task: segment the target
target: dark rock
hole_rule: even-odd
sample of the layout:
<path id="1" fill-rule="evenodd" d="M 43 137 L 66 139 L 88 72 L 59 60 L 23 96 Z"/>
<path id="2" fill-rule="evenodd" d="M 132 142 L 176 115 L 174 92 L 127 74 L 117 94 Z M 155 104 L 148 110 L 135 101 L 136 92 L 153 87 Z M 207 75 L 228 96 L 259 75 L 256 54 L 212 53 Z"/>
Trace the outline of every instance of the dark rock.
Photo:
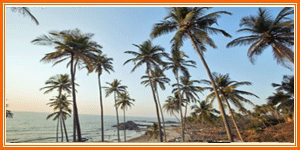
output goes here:
<path id="1" fill-rule="evenodd" d="M 166 124 L 179 124 L 179 122 L 173 121 L 165 121 Z"/>
<path id="2" fill-rule="evenodd" d="M 130 130 L 139 130 L 138 124 L 137 124 L 132 121 L 128 121 L 124 123 L 120 123 L 118 128 L 121 130 L 125 130 L 123 129 Z M 117 125 L 113 125 L 112 127 L 117 127 Z"/>

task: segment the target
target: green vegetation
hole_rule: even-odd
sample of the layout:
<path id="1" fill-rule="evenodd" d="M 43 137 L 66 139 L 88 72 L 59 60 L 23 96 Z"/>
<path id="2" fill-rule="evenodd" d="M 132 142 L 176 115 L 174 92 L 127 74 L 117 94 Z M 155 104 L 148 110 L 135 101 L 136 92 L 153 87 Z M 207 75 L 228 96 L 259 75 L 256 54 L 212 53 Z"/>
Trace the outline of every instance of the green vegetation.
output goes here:
<path id="1" fill-rule="evenodd" d="M 156 139 L 160 142 L 167 141 L 167 135 L 164 117 L 164 111 L 177 118 L 180 123 L 180 130 L 181 142 L 187 141 L 188 134 L 193 141 L 201 141 L 194 136 L 193 127 L 198 131 L 215 133 L 224 135 L 223 139 L 232 142 L 238 138 L 241 142 L 245 142 L 243 133 L 252 129 L 256 133 L 271 126 L 292 121 L 294 114 L 294 76 L 284 75 L 282 83 L 272 83 L 276 91 L 267 98 L 267 104 L 255 105 L 247 97 L 253 97 L 260 98 L 255 94 L 239 88 L 245 85 L 250 86 L 251 82 L 245 81 L 239 82 L 231 79 L 228 74 L 212 73 L 204 57 L 207 47 L 218 48 L 210 36 L 214 34 L 220 34 L 226 37 L 232 36 L 224 30 L 214 27 L 221 15 L 231 15 L 231 12 L 221 11 L 206 13 L 211 8 L 203 7 L 175 7 L 168 9 L 168 14 L 164 20 L 155 24 L 149 37 L 154 38 L 174 32 L 169 55 L 162 46 L 153 44 L 150 39 L 140 44 L 132 44 L 137 51 L 125 51 L 125 54 L 129 54 L 133 57 L 125 61 L 123 65 L 133 62 L 132 74 L 138 68 L 145 66 L 145 75 L 141 75 L 141 85 L 150 86 L 156 110 L 157 121 L 146 134 Z M 120 141 L 118 109 L 122 109 L 124 114 L 124 139 L 126 143 L 126 122 L 125 113 L 127 108 L 132 107 L 135 100 L 130 97 L 126 86 L 121 84 L 121 80 L 115 79 L 111 82 L 106 82 L 107 86 L 102 88 L 101 81 L 101 75 L 105 72 L 109 73 L 114 72 L 113 59 L 103 53 L 102 46 L 92 40 L 93 34 L 89 33 L 83 33 L 78 29 L 72 30 L 54 31 L 34 39 L 32 44 L 53 46 L 54 51 L 46 54 L 40 61 L 55 65 L 68 60 L 66 67 L 70 67 L 71 80 L 68 74 L 60 74 L 52 77 L 45 82 L 46 86 L 40 89 L 47 93 L 57 90 L 58 94 L 47 105 L 54 108 L 54 112 L 48 115 L 47 119 L 52 118 L 57 121 L 56 141 L 58 142 L 58 136 L 59 124 L 61 129 L 61 143 L 65 132 L 66 141 L 69 142 L 65 124 L 66 117 L 71 115 L 69 105 L 73 103 L 73 142 L 81 142 L 82 140 L 76 100 L 76 85 L 75 81 L 76 69 L 83 65 L 87 70 L 88 74 L 93 72 L 97 73 L 99 87 L 101 120 L 101 141 L 104 142 L 104 117 L 102 89 L 105 89 L 105 97 L 114 94 L 114 106 L 116 111 L 118 143 Z M 237 38 L 228 43 L 227 47 L 246 45 L 251 45 L 248 50 L 248 58 L 253 63 L 256 56 L 261 54 L 268 46 L 272 47 L 274 57 L 278 64 L 289 67 L 288 62 L 294 63 L 294 52 L 290 49 L 294 44 L 294 20 L 289 18 L 295 11 L 287 7 L 282 9 L 274 20 L 265 9 L 259 8 L 258 14 L 243 17 L 240 24 L 241 28 L 238 32 L 246 31 L 252 35 Z M 209 79 L 193 79 L 187 67 L 196 67 L 196 62 L 192 60 L 185 60 L 189 58 L 181 48 L 185 40 L 189 40 L 198 54 L 207 74 Z M 170 87 L 170 78 L 164 74 L 169 70 L 173 72 L 176 82 L 172 86 L 172 92 L 161 108 L 158 86 L 163 90 Z M 38 24 L 37 20 L 26 7 L 13 8 L 13 10 L 29 16 Z M 198 94 L 207 92 L 206 99 L 202 101 Z M 253 111 L 247 110 L 244 104 L 254 105 Z M 6 109 L 6 117 L 12 117 L 12 112 Z M 277 141 L 271 134 L 268 133 L 271 141 Z M 72 101 L 67 100 L 68 94 L 72 94 Z M 190 116 L 188 114 L 188 107 L 192 103 Z M 213 107 L 216 99 L 219 109 Z M 230 128 L 235 128 L 236 134 L 232 132 Z M 205 84 L 209 87 L 204 87 L 199 84 Z M 227 108 L 229 115 L 224 112 Z"/>

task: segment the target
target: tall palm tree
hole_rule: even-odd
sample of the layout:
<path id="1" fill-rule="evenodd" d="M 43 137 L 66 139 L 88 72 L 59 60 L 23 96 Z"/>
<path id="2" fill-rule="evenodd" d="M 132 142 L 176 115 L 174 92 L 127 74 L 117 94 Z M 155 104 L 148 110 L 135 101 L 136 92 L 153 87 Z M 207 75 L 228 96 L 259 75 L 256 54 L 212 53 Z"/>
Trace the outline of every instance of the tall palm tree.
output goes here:
<path id="1" fill-rule="evenodd" d="M 116 111 L 117 125 L 117 130 L 118 142 L 120 142 L 119 127 L 119 121 L 118 108 L 116 104 L 117 102 L 116 96 L 119 96 L 121 93 L 126 91 L 127 86 L 121 85 L 121 80 L 115 79 L 110 83 L 108 82 L 105 83 L 109 85 L 109 87 L 102 87 L 105 89 L 106 93 L 106 97 L 107 97 L 113 93 L 114 93 L 114 98 Z"/>
<path id="2" fill-rule="evenodd" d="M 131 98 L 130 97 L 128 92 L 124 92 L 120 94 L 118 100 L 117 98 L 116 106 L 121 108 L 122 110 L 123 108 L 124 118 L 124 142 L 126 142 L 126 125 L 125 112 L 126 108 L 130 107 L 135 104 L 131 103 L 135 101 L 135 100 Z"/>
<path id="3" fill-rule="evenodd" d="M 103 72 L 103 70 L 109 73 L 111 72 L 109 71 L 114 71 L 112 63 L 113 59 L 114 58 L 108 58 L 106 54 L 102 54 L 102 53 L 103 52 L 99 51 L 97 56 L 95 60 L 92 63 L 92 65 L 95 71 L 98 75 L 99 92 L 100 98 L 100 102 L 101 120 L 101 139 L 103 143 L 104 141 L 104 128 L 103 111 L 103 106 L 102 95 L 101 78 L 100 78 Z"/>
<path id="4" fill-rule="evenodd" d="M 250 35 L 237 38 L 227 44 L 227 48 L 241 45 L 239 46 L 246 45 L 251 45 L 248 50 L 248 56 L 253 64 L 255 60 L 255 56 L 260 55 L 267 47 L 271 46 L 274 58 L 277 62 L 277 63 L 282 65 L 288 67 L 286 63 L 288 61 L 294 63 L 294 53 L 289 47 L 294 45 L 294 20 L 288 17 L 294 14 L 293 8 L 289 7 L 284 7 L 279 13 L 275 19 L 268 13 L 267 9 L 259 8 L 256 16 L 252 15 L 241 18 L 240 26 L 244 28 L 238 30 L 237 32 L 247 32 L 252 34 Z"/>
<path id="5" fill-rule="evenodd" d="M 134 46 L 138 48 L 138 52 L 132 51 L 125 51 L 125 53 L 130 54 L 131 54 L 135 57 L 124 62 L 124 65 L 132 61 L 134 62 L 134 66 L 131 72 L 134 72 L 136 68 L 137 68 L 143 65 L 144 63 L 146 66 L 146 73 L 148 76 L 148 80 L 151 81 L 151 80 L 150 77 L 151 70 L 153 70 L 155 68 L 159 68 L 159 64 L 160 65 L 164 64 L 161 58 L 168 55 L 164 52 L 164 48 L 161 47 L 157 45 L 153 45 L 151 41 L 149 40 L 148 40 L 139 45 L 133 44 Z M 159 137 L 160 137 L 159 141 L 162 142 L 163 142 L 161 127 L 161 123 L 160 119 L 158 103 L 155 93 L 155 90 L 153 85 L 152 82 L 150 82 L 150 86 L 152 91 L 153 97 L 155 103 L 159 129 Z"/>
<path id="6" fill-rule="evenodd" d="M 180 81 L 179 86 L 182 92 L 183 98 L 184 96 L 186 100 L 185 109 L 185 113 L 184 118 L 188 117 L 187 116 L 187 108 L 189 103 L 191 102 L 195 102 L 197 98 L 198 99 L 199 99 L 198 92 L 202 92 L 202 88 L 199 86 L 193 85 L 196 83 L 200 83 L 200 81 L 198 80 L 191 80 L 189 75 L 185 76 L 181 76 L 180 78 Z M 174 87 L 173 92 L 179 92 L 178 89 L 177 87 L 176 89 L 176 84 L 171 85 Z"/>
<path id="7" fill-rule="evenodd" d="M 194 111 L 191 113 L 192 117 L 193 115 L 196 121 L 200 121 L 203 125 L 204 124 L 207 122 L 213 125 L 214 123 L 214 118 L 216 118 L 216 115 L 214 114 L 219 114 L 220 112 L 215 109 L 211 107 L 211 105 L 206 103 L 205 101 L 201 101 L 197 100 L 196 102 L 200 105 L 195 105 L 191 106 L 191 109 Z"/>
<path id="8" fill-rule="evenodd" d="M 238 127 L 234 118 L 234 114 L 228 100 L 236 107 L 239 109 L 243 109 L 244 108 L 243 103 L 247 103 L 253 105 L 254 105 L 250 100 L 243 97 L 242 95 L 246 95 L 253 96 L 257 98 L 259 98 L 258 96 L 252 93 L 245 91 L 240 90 L 236 89 L 240 86 L 245 85 L 251 85 L 251 82 L 247 82 L 247 81 L 240 82 L 234 81 L 230 79 L 229 74 L 222 75 L 214 72 L 213 75 L 214 81 L 216 84 L 217 89 L 219 94 L 220 94 L 223 101 L 228 107 L 231 115 L 231 118 L 241 141 L 243 142 L 243 139 L 239 131 Z M 206 100 L 208 101 L 210 100 L 212 104 L 216 96 L 214 92 L 212 87 L 205 87 L 202 89 L 208 89 L 213 92 L 208 95 L 207 96 Z M 211 86 L 212 85 L 211 81 L 207 80 L 201 80 L 201 82 L 207 84 Z"/>
<path id="9" fill-rule="evenodd" d="M 90 39 L 94 36 L 90 33 L 84 34 L 78 29 L 73 30 L 55 31 L 49 32 L 49 35 L 43 35 L 33 40 L 32 43 L 40 45 L 44 45 L 55 46 L 56 51 L 46 54 L 40 61 L 47 62 L 53 62 L 53 66 L 70 58 L 70 62 L 67 65 L 67 67 L 70 66 L 71 80 L 72 87 L 73 109 L 73 142 L 77 141 L 82 142 L 80 126 L 76 101 L 75 78 L 76 69 L 78 62 L 82 62 L 86 64 L 90 72 L 92 71 L 91 62 L 96 56 L 95 52 L 98 52 L 101 47 L 100 45 Z M 77 140 L 76 139 L 76 132 L 77 134 Z M 74 64 L 75 61 L 75 66 Z"/>
<path id="10" fill-rule="evenodd" d="M 187 60 L 183 59 L 186 57 L 187 58 L 189 57 L 184 53 L 181 51 L 177 50 L 173 50 L 172 52 L 172 56 L 170 57 L 166 57 L 168 58 L 170 62 L 167 62 L 165 66 L 165 69 L 172 69 L 172 71 L 174 74 L 177 84 L 176 83 L 178 90 L 179 97 L 179 101 L 180 105 L 182 102 L 181 87 L 180 89 L 179 82 L 179 71 L 183 73 L 185 76 L 189 76 L 189 73 L 187 67 L 195 67 L 196 62 L 195 62 L 191 60 Z M 179 107 L 180 114 L 181 120 L 181 131 L 182 129 L 181 136 L 181 141 L 184 142 L 184 124 L 185 124 L 183 116 L 182 107 Z"/>
<path id="11" fill-rule="evenodd" d="M 158 103 L 159 105 L 159 109 L 161 114 L 163 125 L 164 133 L 166 133 L 164 117 L 162 109 L 160 102 L 158 91 L 157 85 L 158 86 L 163 90 L 165 90 L 165 84 L 169 83 L 170 81 L 170 79 L 166 77 L 161 69 L 157 68 L 156 67 L 154 71 L 151 71 L 151 75 L 150 78 L 152 83 L 154 87 L 157 98 Z M 148 75 L 145 75 L 140 78 L 142 79 L 146 79 L 142 81 L 141 84 L 145 84 L 143 85 L 148 86 L 149 84 L 149 79 Z M 164 139 L 166 142 L 166 134 L 164 134 Z"/>
<path id="12" fill-rule="evenodd" d="M 59 124 L 60 122 L 61 134 L 61 142 L 63 142 L 63 128 L 66 136 L 66 141 L 69 142 L 68 137 L 67 131 L 66 128 L 64 119 L 65 120 L 66 120 L 68 115 L 70 117 L 71 110 L 69 107 L 69 106 L 71 103 L 71 101 L 67 100 L 67 97 L 70 97 L 65 94 L 60 95 L 62 96 L 56 96 L 56 98 L 54 99 L 50 99 L 51 102 L 46 104 L 51 106 L 49 107 L 55 107 L 53 108 L 55 112 L 48 115 L 46 119 L 48 119 L 54 116 L 54 119 L 52 120 L 57 120 L 57 125 L 56 138 L 56 142 L 58 142 L 58 130 Z M 57 110 L 59 111 L 56 111 Z"/>
<path id="13" fill-rule="evenodd" d="M 53 90 L 57 90 L 58 92 L 58 94 L 56 102 L 60 102 L 65 99 L 62 98 L 62 92 L 65 91 L 69 94 L 71 93 L 71 81 L 68 74 L 59 74 L 51 77 L 45 82 L 46 86 L 39 89 L 41 90 L 45 90 L 44 94 L 46 94 L 53 91 Z M 54 108 L 56 109 L 60 109 L 58 107 L 60 107 L 60 104 L 56 104 L 58 105 Z M 68 143 L 68 139 L 67 132 L 65 132 L 67 140 Z M 65 124 L 64 119 L 61 119 L 62 123 Z M 60 114 L 61 117 L 64 114 Z M 79 85 L 75 83 L 75 85 L 76 85 L 78 86 Z M 60 113 L 63 113 L 61 110 L 60 111 Z"/>
<path id="14" fill-rule="evenodd" d="M 39 25 L 39 22 L 38 21 L 32 13 L 31 13 L 29 8 L 27 7 L 10 7 L 13 12 L 17 12 L 23 15 L 24 16 L 29 16 L 31 19 L 32 20 L 37 24 L 35 25 Z"/>
<path id="15" fill-rule="evenodd" d="M 216 87 L 213 81 L 213 76 L 212 78 L 211 72 L 202 53 L 206 50 L 205 45 L 207 44 L 214 48 L 218 48 L 213 41 L 209 36 L 208 33 L 216 34 L 220 33 L 227 37 L 232 37 L 228 33 L 223 30 L 216 28 L 212 27 L 212 25 L 217 24 L 217 20 L 221 14 L 232 14 L 225 11 L 221 11 L 213 12 L 205 15 L 205 10 L 210 9 L 206 7 L 193 7 L 195 8 L 187 7 L 174 7 L 169 10 L 169 14 L 165 18 L 164 20 L 159 23 L 155 24 L 150 35 L 153 39 L 164 34 L 170 33 L 176 31 L 174 36 L 171 41 L 172 43 L 172 49 L 174 50 L 178 49 L 182 46 L 185 39 L 189 38 L 192 43 L 202 62 L 207 72 L 209 77 L 213 84 L 214 91 L 217 95 L 217 99 L 221 113 L 225 127 L 228 138 L 231 142 L 233 140 L 231 134 L 227 119 L 220 99 L 217 93 Z"/>

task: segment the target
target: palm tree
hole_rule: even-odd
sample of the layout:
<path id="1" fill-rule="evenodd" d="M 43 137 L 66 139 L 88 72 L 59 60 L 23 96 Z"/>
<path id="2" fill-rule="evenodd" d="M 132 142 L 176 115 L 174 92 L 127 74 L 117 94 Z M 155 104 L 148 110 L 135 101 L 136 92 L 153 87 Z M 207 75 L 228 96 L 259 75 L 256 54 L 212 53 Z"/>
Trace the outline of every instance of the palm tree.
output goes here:
<path id="1" fill-rule="evenodd" d="M 212 25 L 217 24 L 217 20 L 221 14 L 232 14 L 225 11 L 221 11 L 213 12 L 205 15 L 205 10 L 211 8 L 203 7 L 199 7 L 201 8 L 195 7 L 194 8 L 188 7 L 174 7 L 169 10 L 169 13 L 165 19 L 159 23 L 155 24 L 150 35 L 153 38 L 175 31 L 177 31 L 171 41 L 173 50 L 177 50 L 183 45 L 183 41 L 188 38 L 190 39 L 204 66 L 213 85 L 214 91 L 216 93 L 218 102 L 225 127 L 228 138 L 231 142 L 233 140 L 231 134 L 227 119 L 220 99 L 217 93 L 217 90 L 212 76 L 209 68 L 203 56 L 203 52 L 206 50 L 205 45 L 207 44 L 214 48 L 218 48 L 213 41 L 209 36 L 208 33 L 212 33 L 216 34 L 220 33 L 227 37 L 232 37 L 228 33 L 223 30 L 216 28 L 212 27 Z"/>
<path id="2" fill-rule="evenodd" d="M 139 52 L 131 51 L 125 51 L 125 53 L 130 54 L 131 54 L 135 57 L 125 61 L 124 65 L 132 61 L 134 62 L 134 66 L 131 72 L 135 71 L 136 68 L 142 66 L 144 63 L 146 66 L 146 73 L 148 76 L 148 80 L 151 81 L 150 76 L 151 70 L 153 70 L 153 68 L 159 68 L 159 65 L 163 64 L 162 57 L 167 55 L 168 54 L 164 53 L 164 48 L 161 47 L 157 45 L 156 46 L 152 44 L 153 43 L 149 40 L 148 40 L 139 45 L 133 44 L 134 46 L 138 48 Z M 163 142 L 162 134 L 161 129 L 161 124 L 160 120 L 159 111 L 158 102 L 156 98 L 154 86 L 153 86 L 152 82 L 150 82 L 150 86 L 152 91 L 153 97 L 155 103 L 159 129 L 159 137 L 160 137 L 159 141 L 162 142 Z"/>
<path id="3" fill-rule="evenodd" d="M 58 90 L 57 102 L 59 102 L 65 99 L 62 99 L 62 92 L 65 91 L 69 94 L 71 93 L 71 81 L 68 74 L 58 74 L 58 75 L 50 77 L 45 83 L 47 85 L 44 87 L 40 88 L 40 90 L 47 90 L 43 93 L 46 94 L 53 91 L 54 90 Z M 67 132 L 65 132 L 67 140 L 68 143 L 68 139 Z M 64 119 L 61 119 L 62 123 L 65 124 Z M 59 107 L 60 103 L 59 105 L 58 103 L 56 107 Z M 79 85 L 75 83 L 75 85 L 76 85 L 78 86 Z M 61 110 L 60 111 L 60 113 L 63 113 Z M 54 109 L 59 109 L 57 108 L 56 108 Z M 62 114 L 61 114 L 59 115 L 64 115 Z"/>
<path id="4" fill-rule="evenodd" d="M 288 75 L 284 75 L 281 84 L 273 83 L 272 84 L 273 87 L 277 87 L 277 89 L 275 90 L 279 91 L 283 91 L 287 93 L 289 95 L 294 96 L 294 77 L 293 75 L 289 76 Z"/>
<path id="5" fill-rule="evenodd" d="M 158 124 L 154 122 L 150 130 L 145 133 L 145 134 L 149 136 L 148 140 L 148 142 L 150 138 L 154 137 L 154 139 L 158 139 L 159 134 L 160 136 L 159 125 L 156 125 Z"/>
<path id="6" fill-rule="evenodd" d="M 150 78 L 155 90 L 156 96 L 157 96 L 157 100 L 159 105 L 159 109 L 161 114 L 163 125 L 164 133 L 166 133 L 164 117 L 162 109 L 160 102 L 158 91 L 157 85 L 159 85 L 162 90 L 165 90 L 165 84 L 170 82 L 170 79 L 166 77 L 161 69 L 157 68 L 156 67 L 154 71 L 151 71 L 151 75 Z M 145 84 L 143 85 L 148 86 L 149 84 L 149 79 L 148 75 L 145 75 L 140 78 L 142 79 L 146 79 L 142 81 L 141 84 Z M 164 138 L 166 142 L 167 138 L 166 140 L 166 134 L 164 134 Z"/>
<path id="7" fill-rule="evenodd" d="M 93 34 L 90 33 L 84 34 L 78 29 L 73 30 L 66 30 L 58 32 L 57 31 L 49 32 L 49 35 L 43 35 L 33 40 L 32 43 L 40 45 L 46 45 L 55 46 L 56 51 L 46 54 L 40 61 L 47 62 L 53 62 L 55 65 L 64 61 L 70 58 L 70 62 L 67 65 L 67 67 L 70 66 L 71 80 L 72 87 L 73 109 L 73 142 L 77 141 L 76 138 L 76 132 L 78 136 L 78 141 L 81 142 L 82 140 L 79 120 L 77 108 L 75 88 L 75 78 L 76 68 L 78 63 L 82 62 L 86 64 L 90 72 L 92 71 L 91 62 L 96 57 L 95 53 L 99 51 L 100 45 L 93 41 L 91 41 Z M 75 66 L 74 64 L 75 61 Z"/>
<path id="8" fill-rule="evenodd" d="M 111 72 L 109 71 L 114 71 L 113 68 L 112 64 L 113 58 L 109 58 L 105 55 L 107 54 L 103 54 L 101 53 L 103 52 L 99 51 L 97 56 L 95 60 L 92 63 L 92 65 L 96 73 L 98 73 L 98 79 L 99 89 L 100 101 L 101 119 L 101 139 L 103 143 L 104 141 L 104 128 L 103 111 L 102 93 L 101 81 L 101 78 L 100 78 L 103 72 L 103 70 L 109 73 Z"/>
<path id="9" fill-rule="evenodd" d="M 178 117 L 177 118 L 176 113 L 180 112 L 179 111 L 179 106 L 180 106 L 178 93 L 174 93 L 174 97 L 172 96 L 168 96 L 166 101 L 165 102 L 164 106 L 163 104 L 164 111 L 165 109 L 167 113 L 168 112 L 170 115 L 174 115 L 176 119 L 180 122 L 180 118 L 179 120 Z"/>
<path id="10" fill-rule="evenodd" d="M 243 97 L 242 95 L 256 96 L 254 97 L 259 98 L 258 96 L 252 93 L 245 91 L 240 90 L 236 89 L 240 86 L 245 85 L 251 85 L 251 82 L 244 81 L 242 82 L 232 81 L 229 76 L 229 74 L 222 75 L 214 72 L 213 75 L 214 81 L 216 84 L 217 89 L 220 94 L 223 101 L 228 106 L 230 114 L 231 114 L 231 118 L 238 134 L 243 143 L 243 139 L 239 131 L 238 127 L 234 118 L 234 114 L 228 100 L 236 107 L 239 109 L 243 109 L 244 108 L 243 103 L 247 103 L 253 105 L 254 105 L 250 100 Z M 206 100 L 208 101 L 210 100 L 212 104 L 216 96 L 214 92 L 212 87 L 205 87 L 202 89 L 208 89 L 213 92 L 208 95 L 207 96 Z M 207 84 L 211 86 L 213 84 L 208 80 L 201 80 L 201 82 Z"/>
<path id="11" fill-rule="evenodd" d="M 50 107 L 54 107 L 54 111 L 56 112 L 49 114 L 46 119 L 48 119 L 54 116 L 54 119 L 52 120 L 57 120 L 57 125 L 56 138 L 56 142 L 58 142 L 58 130 L 59 124 L 60 122 L 61 134 L 61 142 L 63 142 L 63 128 L 65 133 L 67 142 L 69 142 L 66 128 L 64 119 L 65 120 L 66 120 L 68 115 L 70 117 L 71 110 L 69 107 L 69 106 L 71 103 L 72 102 L 66 99 L 70 96 L 68 96 L 64 94 L 60 95 L 62 96 L 56 96 L 56 98 L 54 99 L 50 99 L 51 102 L 46 105 L 50 105 Z M 55 111 L 57 110 L 59 111 Z"/>
<path id="12" fill-rule="evenodd" d="M 37 19 L 35 17 L 30 11 L 28 7 L 10 7 L 13 12 L 17 12 L 23 15 L 24 16 L 29 16 L 31 19 L 32 20 L 37 24 L 35 25 L 39 25 L 39 23 Z"/>
<path id="13" fill-rule="evenodd" d="M 119 96 L 121 93 L 126 91 L 127 86 L 121 85 L 121 80 L 115 79 L 110 83 L 108 82 L 105 83 L 109 85 L 109 87 L 102 87 L 106 89 L 105 92 L 106 90 L 106 96 L 107 98 L 110 94 L 114 93 L 115 106 L 116 110 L 117 124 L 117 130 L 118 142 L 120 142 L 119 127 L 119 123 L 118 108 L 116 104 L 117 102 L 116 96 Z"/>
<path id="14" fill-rule="evenodd" d="M 184 118 L 188 117 L 187 116 L 187 107 L 190 102 L 195 102 L 197 98 L 198 99 L 199 99 L 198 92 L 202 92 L 202 88 L 199 86 L 195 86 L 194 83 L 200 83 L 200 81 L 198 80 L 190 80 L 190 76 L 188 75 L 186 76 L 182 76 L 180 77 L 180 81 L 179 86 L 182 92 L 183 97 L 185 96 L 186 101 L 185 109 L 185 113 Z M 173 84 L 174 90 L 173 88 L 173 92 L 179 92 L 178 88 L 175 87 L 176 85 L 177 84 Z"/>
<path id="15" fill-rule="evenodd" d="M 274 58 L 277 62 L 277 63 L 287 67 L 286 61 L 290 61 L 290 62 L 294 63 L 294 53 L 289 47 L 294 45 L 294 20 L 287 16 L 294 14 L 294 10 L 290 7 L 284 7 L 279 13 L 274 20 L 271 15 L 267 12 L 267 9 L 259 8 L 256 16 L 250 15 L 241 19 L 240 26 L 244 28 L 238 30 L 237 32 L 247 32 L 252 34 L 250 35 L 237 38 L 227 44 L 228 48 L 233 46 L 251 45 L 248 50 L 248 56 L 253 64 L 255 60 L 255 56 L 259 55 L 269 46 L 271 46 Z"/>
<path id="16" fill-rule="evenodd" d="M 121 107 L 119 108 L 123 109 L 124 117 L 124 140 L 126 143 L 126 127 L 125 112 L 126 108 L 130 107 L 135 104 L 131 103 L 135 101 L 135 100 L 130 98 L 129 94 L 128 92 L 124 92 L 119 95 L 119 99 L 117 99 L 116 106 L 117 107 Z"/>
<path id="17" fill-rule="evenodd" d="M 277 109 L 280 110 L 286 108 L 286 107 L 290 109 L 288 110 L 293 110 L 294 108 L 294 100 L 291 96 L 287 94 L 282 91 L 277 91 L 267 98 L 268 102 L 268 104 L 273 106 L 277 106 Z"/>
<path id="18" fill-rule="evenodd" d="M 66 91 L 67 93 L 71 93 L 71 81 L 68 74 L 59 74 L 51 77 L 45 82 L 46 86 L 39 89 L 42 90 L 47 90 L 43 93 L 46 94 L 53 91 L 53 90 L 57 90 L 58 92 L 58 97 L 59 99 L 63 91 Z M 77 84 L 76 84 L 77 86 L 79 85 Z"/>
<path id="19" fill-rule="evenodd" d="M 216 115 L 214 114 L 220 114 L 220 112 L 215 109 L 211 107 L 211 105 L 206 103 L 205 101 L 201 101 L 197 100 L 196 102 L 200 105 L 195 105 L 191 106 L 191 109 L 194 111 L 191 113 L 192 117 L 193 115 L 196 121 L 200 121 L 203 125 L 204 124 L 207 122 L 213 125 L 214 125 L 214 118 L 216 118 Z"/>
<path id="20" fill-rule="evenodd" d="M 187 58 L 189 57 L 181 51 L 177 50 L 173 50 L 175 51 L 172 51 L 172 55 L 171 57 L 167 57 L 170 61 L 171 62 L 167 62 L 165 66 L 165 69 L 172 69 L 173 74 L 174 73 L 176 81 L 177 81 L 177 85 L 179 97 L 179 102 L 181 105 L 182 101 L 181 88 L 180 89 L 179 82 L 179 71 L 181 71 L 185 76 L 189 76 L 189 73 L 187 68 L 185 67 L 195 67 L 195 62 L 191 60 L 187 60 L 183 59 L 186 57 Z M 180 114 L 181 120 L 181 126 L 182 132 L 181 134 L 182 142 L 184 142 L 184 124 L 185 124 L 181 107 L 179 107 Z"/>
<path id="21" fill-rule="evenodd" d="M 291 115 L 293 114 L 294 106 L 294 76 L 283 75 L 283 80 L 280 84 L 274 83 L 271 84 L 273 85 L 271 86 L 276 87 L 276 93 L 273 93 L 273 95 L 268 97 L 267 100 L 268 100 L 268 104 L 275 106 L 276 105 L 278 110 L 284 111 L 287 115 Z"/>

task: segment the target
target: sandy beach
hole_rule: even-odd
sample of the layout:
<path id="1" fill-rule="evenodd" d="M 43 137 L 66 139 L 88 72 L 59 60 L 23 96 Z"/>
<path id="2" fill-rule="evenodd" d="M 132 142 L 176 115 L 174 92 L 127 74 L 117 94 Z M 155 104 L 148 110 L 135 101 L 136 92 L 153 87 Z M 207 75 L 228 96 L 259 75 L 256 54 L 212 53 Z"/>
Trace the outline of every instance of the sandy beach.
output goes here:
<path id="1" fill-rule="evenodd" d="M 172 139 L 179 138 L 180 136 L 179 127 L 166 127 L 166 135 L 167 141 L 171 140 Z M 142 136 L 135 138 L 132 139 L 127 142 L 158 142 L 158 139 L 156 139 L 153 137 L 150 138 L 148 135 L 143 134 Z M 147 129 L 144 130 L 147 131 Z"/>

